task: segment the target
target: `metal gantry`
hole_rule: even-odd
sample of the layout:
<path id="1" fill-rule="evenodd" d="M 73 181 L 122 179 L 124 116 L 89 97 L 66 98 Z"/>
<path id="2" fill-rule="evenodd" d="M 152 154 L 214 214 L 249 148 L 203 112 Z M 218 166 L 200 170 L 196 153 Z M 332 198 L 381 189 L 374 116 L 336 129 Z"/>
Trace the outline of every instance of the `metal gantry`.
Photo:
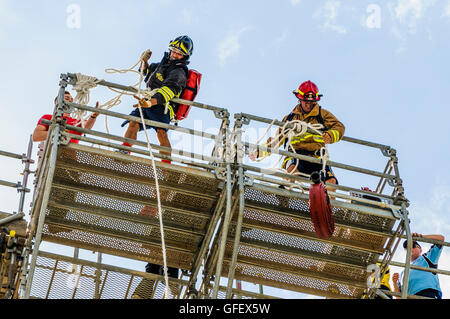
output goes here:
<path id="1" fill-rule="evenodd" d="M 156 177 L 159 186 L 168 266 L 182 269 L 181 278 L 169 278 L 170 298 L 274 298 L 261 292 L 264 286 L 332 298 L 373 298 L 380 291 L 368 281 L 368 265 L 379 264 L 382 274 L 389 265 L 398 265 L 392 258 L 401 239 L 406 238 L 408 243 L 402 298 L 406 298 L 409 265 L 412 237 L 409 229 L 408 206 L 399 172 L 396 151 L 388 146 L 344 136 L 343 141 L 363 147 L 378 149 L 387 160 L 384 172 L 330 161 L 329 165 L 345 171 L 378 177 L 378 184 L 374 193 L 345 185 L 332 185 L 335 191 L 329 191 L 336 227 L 332 237 L 323 239 L 317 237 L 309 215 L 308 190 L 311 182 L 307 177 L 295 176 L 245 163 L 246 154 L 260 146 L 245 141 L 242 132 L 252 121 L 279 126 L 286 123 L 242 113 L 234 114 L 234 128 L 230 127 L 230 114 L 226 109 L 204 104 L 177 99 L 173 100 L 213 114 L 217 121 L 218 132 L 213 134 L 184 127 L 145 120 L 145 124 L 168 129 L 215 142 L 212 151 L 199 153 L 150 144 L 157 172 L 153 168 L 147 142 L 133 140 L 107 133 L 67 125 L 62 115 L 77 110 L 99 113 L 110 117 L 141 122 L 140 118 L 63 100 L 67 86 L 77 84 L 76 74 L 61 74 L 60 88 L 48 135 L 37 170 L 27 234 L 23 234 L 23 267 L 17 268 L 16 281 L 20 291 L 15 298 L 134 298 L 137 294 L 142 298 L 162 298 L 164 288 L 164 276 L 102 263 L 101 253 L 163 265 L 163 256 L 160 226 L 157 212 Z M 61 244 L 69 249 L 83 249 L 99 252 L 97 262 L 80 259 L 77 253 L 72 257 L 56 252 L 41 251 L 42 241 Z M 236 280 L 260 285 L 259 294 L 232 287 Z M 317 163 L 322 160 L 281 150 L 266 149 L 274 153 Z M 136 88 L 99 80 L 98 85 L 135 93 Z M 81 144 L 69 143 L 69 139 L 77 139 Z M 122 142 L 133 143 L 133 147 L 123 146 Z M 159 159 L 172 160 L 171 164 L 163 163 Z M 130 156 L 116 150 L 130 151 Z M 68 131 L 81 132 L 81 137 Z"/>
<path id="2" fill-rule="evenodd" d="M 244 142 L 237 133 L 235 165 L 237 185 L 233 211 L 216 237 L 213 246 L 206 269 L 216 269 L 216 287 L 219 268 L 222 276 L 228 278 L 228 286 L 227 297 L 231 297 L 231 284 L 233 279 L 237 279 L 274 287 L 332 298 L 360 298 L 364 293 L 373 293 L 367 289 L 367 266 L 377 263 L 380 256 L 385 256 L 380 266 L 385 267 L 391 259 L 407 221 L 407 214 L 403 214 L 402 204 L 407 204 L 398 172 L 395 152 L 390 147 L 354 139 L 346 138 L 349 142 L 380 148 L 389 159 L 389 166 L 394 168 L 396 174 L 392 175 L 388 172 L 379 172 L 335 162 L 327 162 L 332 166 L 364 174 L 372 175 L 380 178 L 380 185 L 384 185 L 386 179 L 394 189 L 391 195 L 376 194 L 379 201 L 363 198 L 375 194 L 346 186 L 334 185 L 332 187 L 352 194 L 350 195 L 330 191 L 336 226 L 333 236 L 328 239 L 318 239 L 309 216 L 308 185 L 312 182 L 307 178 L 289 175 L 244 164 L 244 156 L 250 151 L 260 146 Z M 259 121 L 267 124 L 284 125 L 284 123 L 245 114 L 236 114 L 234 132 L 241 132 L 243 125 L 248 125 L 252 121 Z M 318 159 L 275 149 L 266 148 L 266 150 L 312 162 L 322 163 Z M 303 189 L 288 189 L 295 186 L 292 180 L 302 183 Z M 208 275 L 202 286 L 208 287 Z M 212 290 L 211 296 L 216 298 L 216 290 Z"/>
<path id="3" fill-rule="evenodd" d="M 24 243 L 24 239 L 26 235 L 27 224 L 23 217 L 25 216 L 24 209 L 25 195 L 31 191 L 27 188 L 29 176 L 31 172 L 30 167 L 35 162 L 31 159 L 32 155 L 32 141 L 30 137 L 26 154 L 17 154 L 5 151 L 0 151 L 0 155 L 11 158 L 21 160 L 24 165 L 22 182 L 12 182 L 0 180 L 0 185 L 15 188 L 20 193 L 18 211 L 10 213 L 0 211 L 0 297 L 5 299 L 17 297 L 18 284 L 21 270 L 23 266 Z"/>

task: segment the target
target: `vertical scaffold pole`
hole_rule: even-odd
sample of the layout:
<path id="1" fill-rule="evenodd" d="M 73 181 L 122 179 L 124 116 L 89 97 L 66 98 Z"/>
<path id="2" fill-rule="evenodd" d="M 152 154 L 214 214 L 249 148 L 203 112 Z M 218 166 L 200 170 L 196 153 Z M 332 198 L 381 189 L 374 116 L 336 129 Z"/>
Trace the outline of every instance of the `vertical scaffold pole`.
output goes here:
<path id="1" fill-rule="evenodd" d="M 225 196 L 223 196 L 223 191 L 217 203 L 215 208 L 202 244 L 197 255 L 192 268 L 192 272 L 189 281 L 187 293 L 189 297 L 193 296 L 197 297 L 198 293 L 195 288 L 195 285 L 197 281 L 197 277 L 202 261 L 205 257 L 215 230 L 220 218 L 221 213 L 227 196 L 226 193 L 226 187 L 225 189 Z M 212 157 L 214 158 L 217 152 L 217 148 L 226 150 L 226 140 L 219 141 L 219 137 L 225 137 L 229 129 L 229 119 L 227 114 L 222 115 L 222 121 L 219 133 L 215 142 L 215 146 L 212 152 Z M 221 163 L 226 163 L 226 158 L 223 152 L 219 154 Z M 218 147 L 219 142 L 223 143 Z"/>
<path id="2" fill-rule="evenodd" d="M 46 179 L 42 202 L 40 207 L 38 223 L 38 226 L 36 230 L 34 248 L 33 246 L 32 256 L 27 282 L 25 287 L 24 298 L 29 299 L 37 258 L 37 256 L 42 237 L 42 233 L 46 211 L 49 199 L 52 184 L 51 182 L 53 178 L 57 156 L 57 151 L 59 139 L 60 128 L 57 124 L 53 131 L 52 146 L 50 156 L 48 173 Z"/>
<path id="3" fill-rule="evenodd" d="M 230 221 L 232 201 L 232 187 L 231 168 L 231 164 L 234 160 L 231 155 L 232 153 L 231 142 L 231 134 L 228 132 L 226 132 L 226 146 L 225 150 L 226 172 L 226 208 L 225 215 L 223 221 L 223 226 L 221 239 L 219 243 L 218 259 L 216 266 L 216 271 L 212 298 L 217 299 L 219 288 L 224 256 L 229 224 Z"/>
<path id="4" fill-rule="evenodd" d="M 239 206 L 238 213 L 237 222 L 235 230 L 235 236 L 232 253 L 232 257 L 229 268 L 227 289 L 226 292 L 226 298 L 231 300 L 232 294 L 232 286 L 235 274 L 235 270 L 241 235 L 244 207 L 244 171 L 242 167 L 243 157 L 244 157 L 243 144 L 241 140 L 242 136 L 241 137 L 242 120 L 238 119 L 235 126 L 236 142 L 236 152 L 238 167 L 238 182 Z"/>
<path id="5" fill-rule="evenodd" d="M 212 298 L 217 299 L 219 288 L 223 262 L 228 231 L 230 215 L 231 215 L 232 188 L 231 173 L 231 164 L 228 162 L 226 165 L 226 209 L 224 218 L 222 234 L 221 239 L 219 245 L 218 259 L 216 267 L 216 271 L 214 285 Z"/>
<path id="6" fill-rule="evenodd" d="M 232 259 L 229 267 L 228 282 L 226 294 L 226 298 L 229 299 L 231 298 L 232 289 L 232 285 L 235 273 L 235 270 L 241 235 L 242 225 L 243 220 L 244 202 L 244 187 L 243 168 L 239 166 L 238 171 L 239 203 L 239 209 L 237 222 L 235 232 L 235 238 L 234 242 L 233 249 Z"/>
<path id="7" fill-rule="evenodd" d="M 25 163 L 25 167 L 23 173 L 22 188 L 20 196 L 18 211 L 19 214 L 23 213 L 23 209 L 25 198 L 26 191 L 25 190 L 28 183 L 28 179 L 30 172 L 30 164 L 35 163 L 33 162 L 35 161 L 31 160 L 32 152 L 32 148 L 33 144 L 32 137 L 30 134 L 30 136 L 27 153 L 25 157 L 21 161 Z"/>
<path id="8" fill-rule="evenodd" d="M 38 225 L 35 234 L 35 242 L 33 248 L 28 276 L 26 279 L 25 290 L 23 293 L 23 298 L 28 299 L 30 298 L 31 287 L 32 283 L 37 260 L 37 256 L 42 238 L 42 233 L 46 211 L 51 190 L 52 180 L 55 172 L 60 133 L 60 125 L 54 125 L 51 138 L 52 143 L 50 153 L 48 165 L 49 168 L 47 174 L 39 213 L 39 217 L 37 221 Z M 64 113 L 63 109 L 64 107 L 64 97 L 66 88 L 68 84 L 68 78 L 66 74 L 61 74 L 60 88 L 58 92 L 57 103 L 53 117 L 53 123 L 60 121 Z M 47 136 L 47 141 L 51 141 L 50 140 Z"/>
<path id="9" fill-rule="evenodd" d="M 405 267 L 403 275 L 402 292 L 402 299 L 406 299 L 408 294 L 409 275 L 410 271 L 411 249 L 412 251 L 412 236 L 409 223 L 408 214 L 407 210 L 406 209 L 405 204 L 402 204 L 402 209 L 401 209 L 403 217 L 403 220 L 406 232 L 407 240 L 407 252 L 406 256 Z"/>

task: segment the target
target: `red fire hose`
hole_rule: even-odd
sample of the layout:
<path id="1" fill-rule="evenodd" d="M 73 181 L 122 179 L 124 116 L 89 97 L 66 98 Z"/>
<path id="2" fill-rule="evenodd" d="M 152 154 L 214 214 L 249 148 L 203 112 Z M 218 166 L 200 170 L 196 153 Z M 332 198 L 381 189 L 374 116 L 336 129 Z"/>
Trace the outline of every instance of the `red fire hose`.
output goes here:
<path id="1" fill-rule="evenodd" d="M 319 177 L 317 179 L 316 171 L 310 176 L 314 183 L 311 185 L 309 193 L 309 204 L 311 219 L 313 223 L 316 233 L 319 238 L 329 238 L 333 234 L 335 227 L 334 222 L 334 218 L 330 201 L 326 188 L 324 184 L 321 180 L 318 172 Z"/>

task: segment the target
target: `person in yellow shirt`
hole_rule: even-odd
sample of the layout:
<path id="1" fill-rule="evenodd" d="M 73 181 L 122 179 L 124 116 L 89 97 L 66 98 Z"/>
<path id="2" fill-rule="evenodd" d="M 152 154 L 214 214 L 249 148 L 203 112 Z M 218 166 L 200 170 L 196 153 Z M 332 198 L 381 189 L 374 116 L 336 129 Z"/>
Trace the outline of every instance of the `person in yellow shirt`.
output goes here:
<path id="1" fill-rule="evenodd" d="M 379 289 L 384 290 L 392 291 L 392 290 L 390 286 L 390 272 L 389 265 L 386 269 L 385 273 L 382 275 Z M 386 294 L 390 299 L 393 299 L 392 295 Z M 380 299 L 382 297 L 377 296 L 376 299 Z"/>

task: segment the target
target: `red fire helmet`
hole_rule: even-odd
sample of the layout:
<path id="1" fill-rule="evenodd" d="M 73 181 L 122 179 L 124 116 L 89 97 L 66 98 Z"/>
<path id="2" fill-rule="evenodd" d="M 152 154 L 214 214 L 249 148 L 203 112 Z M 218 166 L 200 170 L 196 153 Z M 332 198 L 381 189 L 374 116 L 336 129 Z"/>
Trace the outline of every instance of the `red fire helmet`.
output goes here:
<path id="1" fill-rule="evenodd" d="M 308 100 L 319 101 L 322 95 L 319 95 L 319 90 L 316 84 L 311 81 L 307 80 L 309 81 L 306 81 L 301 84 L 300 85 L 296 91 L 293 91 L 293 93 L 298 99 L 303 100 Z"/>

